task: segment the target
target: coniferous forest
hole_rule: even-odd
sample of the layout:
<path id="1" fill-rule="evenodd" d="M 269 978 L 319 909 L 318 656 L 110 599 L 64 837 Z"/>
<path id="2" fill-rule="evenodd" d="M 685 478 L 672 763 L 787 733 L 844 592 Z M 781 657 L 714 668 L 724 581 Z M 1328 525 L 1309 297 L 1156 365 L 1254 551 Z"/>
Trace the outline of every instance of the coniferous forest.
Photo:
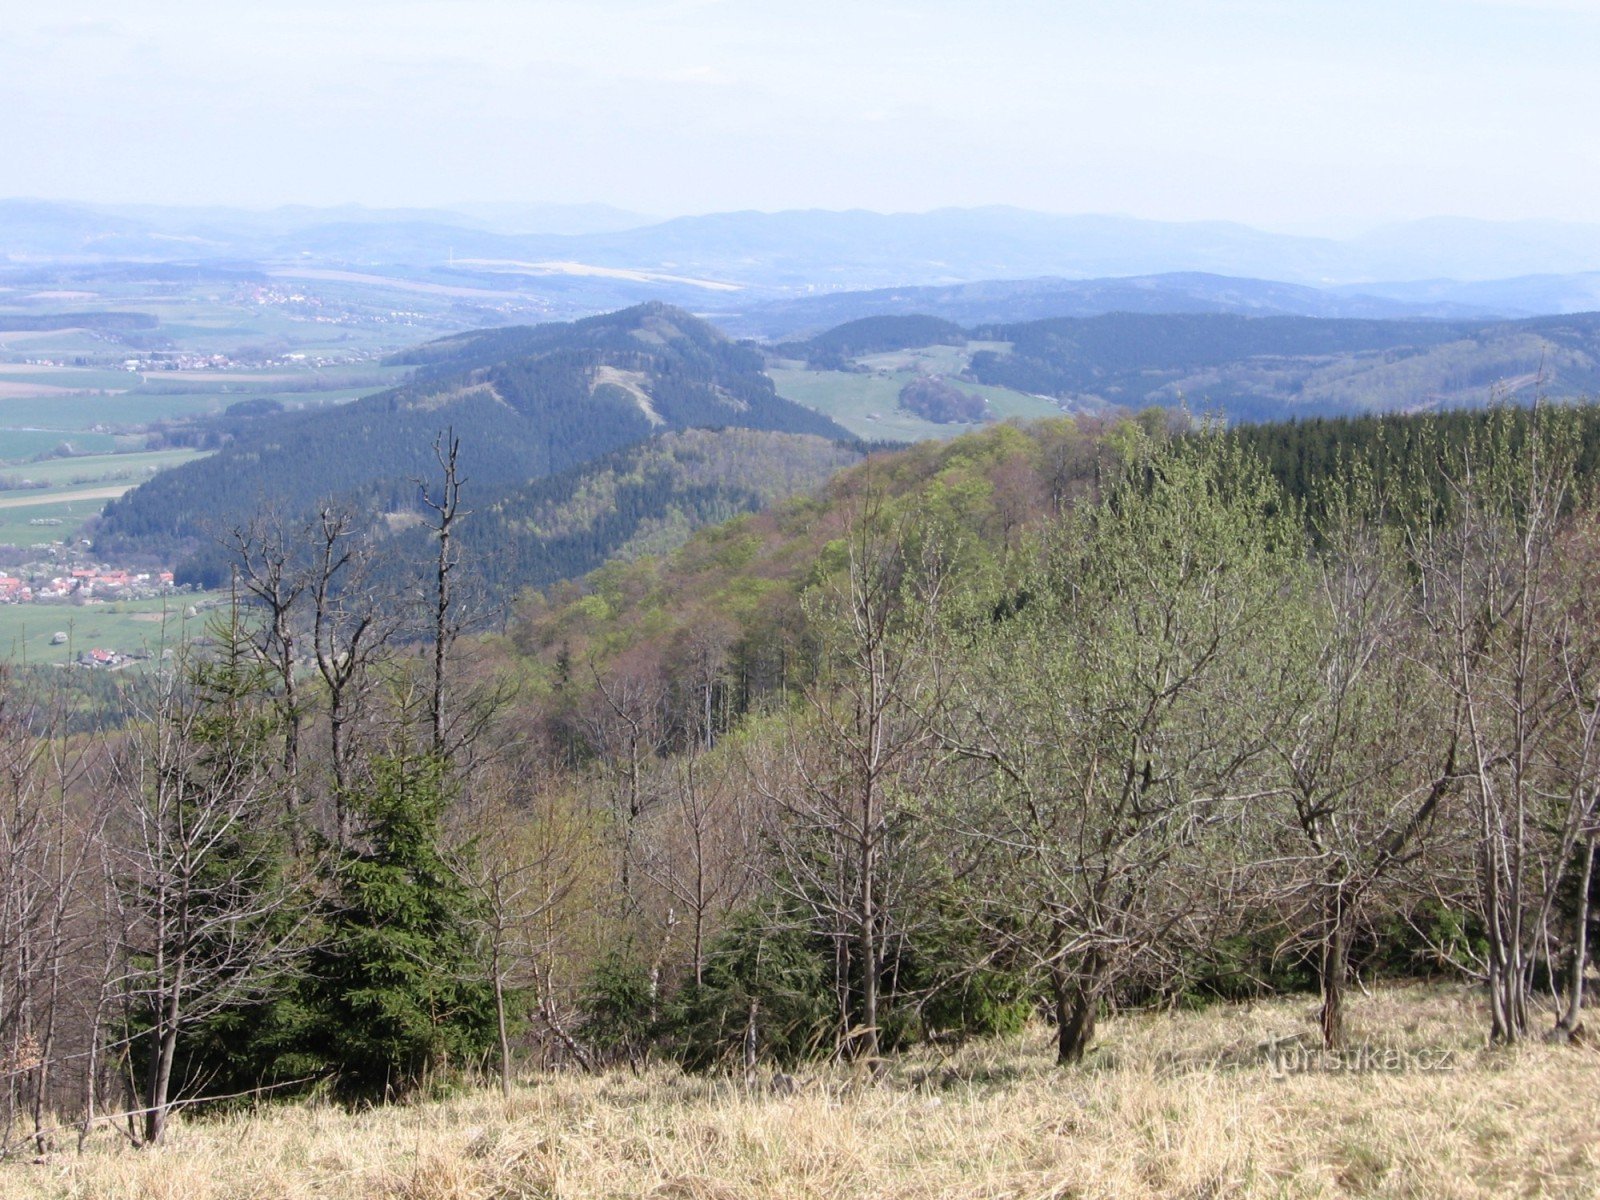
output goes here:
<path id="1" fill-rule="evenodd" d="M 471 546 L 470 442 L 436 439 L 415 514 L 428 552 L 402 581 L 359 521 L 331 507 L 301 527 L 259 518 L 233 530 L 233 599 L 199 645 L 123 687 L 116 719 L 86 729 L 47 682 L 6 680 L 0 818 L 0 1152 L 29 1155 L 109 1121 L 137 1145 L 162 1142 L 174 1115 L 314 1097 L 355 1105 L 418 1098 L 467 1081 L 673 1062 L 690 1072 L 742 1076 L 836 1059 L 870 1068 L 907 1049 L 994 1038 L 1045 1022 L 1063 1069 L 1092 1059 L 1106 1014 L 1301 993 L 1314 1005 L 1320 1045 L 1345 1047 L 1351 998 L 1373 980 L 1471 980 L 1486 1040 L 1582 1039 L 1600 821 L 1600 515 L 1594 506 L 1595 409 L 1552 407 L 1218 430 L 1181 426 L 1166 413 L 1012 426 L 868 457 L 811 495 L 701 531 L 669 556 L 644 554 L 518 599 L 510 620 L 484 625 Z"/>

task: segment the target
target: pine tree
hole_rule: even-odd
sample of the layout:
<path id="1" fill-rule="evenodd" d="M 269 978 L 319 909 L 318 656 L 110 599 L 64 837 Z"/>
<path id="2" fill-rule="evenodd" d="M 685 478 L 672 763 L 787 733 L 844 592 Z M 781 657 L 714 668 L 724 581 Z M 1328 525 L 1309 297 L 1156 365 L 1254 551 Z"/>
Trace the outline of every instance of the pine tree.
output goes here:
<path id="1" fill-rule="evenodd" d="M 493 996 L 485 971 L 473 961 L 467 935 L 468 897 L 440 853 L 441 821 L 450 793 L 441 759 L 403 747 L 372 761 L 370 782 L 349 799 L 362 828 L 351 846 L 333 859 L 324 943 L 314 956 L 307 1001 L 313 1012 L 313 1043 L 336 1078 L 336 1091 L 347 1099 L 377 1100 L 414 1091 L 443 1069 L 477 1060 L 493 1047 L 495 1035 Z"/>

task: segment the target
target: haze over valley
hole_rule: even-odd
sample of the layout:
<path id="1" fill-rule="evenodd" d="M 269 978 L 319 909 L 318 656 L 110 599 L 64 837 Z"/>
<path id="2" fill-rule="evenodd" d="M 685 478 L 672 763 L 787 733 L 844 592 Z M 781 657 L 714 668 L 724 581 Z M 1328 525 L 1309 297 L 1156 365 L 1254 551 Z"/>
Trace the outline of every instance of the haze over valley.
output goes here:
<path id="1" fill-rule="evenodd" d="M 1234 1198 L 1593 1196 L 1600 1193 L 1600 207 L 1594 92 L 1600 7 L 1585 0 L 920 0 L 272 0 L 53 0 L 0 13 L 0 1194 L 25 1200 L 260 1200 Z"/>

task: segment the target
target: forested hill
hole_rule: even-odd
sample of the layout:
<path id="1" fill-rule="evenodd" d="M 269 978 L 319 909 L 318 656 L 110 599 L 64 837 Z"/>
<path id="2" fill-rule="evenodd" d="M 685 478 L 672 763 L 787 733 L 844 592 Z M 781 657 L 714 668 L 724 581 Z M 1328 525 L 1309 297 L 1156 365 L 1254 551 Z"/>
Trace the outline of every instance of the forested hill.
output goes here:
<path id="1" fill-rule="evenodd" d="M 802 592 L 818 578 L 819 564 L 834 563 L 849 523 L 870 507 L 881 526 L 933 529 L 958 573 L 1004 589 L 1011 567 L 1031 554 L 1030 533 L 1096 493 L 1136 429 L 1158 441 L 1203 435 L 1156 411 L 1135 418 L 1064 418 L 1023 425 L 1008 424 L 876 455 L 835 475 L 821 492 L 698 532 L 672 555 L 608 564 L 582 580 L 566 581 L 526 600 L 513 627 L 516 642 L 560 682 L 564 703 L 582 707 L 589 684 L 567 674 L 575 661 L 667 680 L 687 645 L 714 646 L 729 681 L 719 699 L 730 722 L 791 682 L 807 641 Z M 1350 478 L 1354 466 L 1381 481 L 1440 480 L 1440 462 L 1502 418 L 1510 422 L 1514 442 L 1531 418 L 1531 410 L 1501 407 L 1487 411 L 1307 420 L 1238 426 L 1224 435 L 1244 454 L 1259 461 L 1312 525 L 1321 520 L 1330 482 Z M 1576 409 L 1575 480 L 1587 488 L 1600 478 L 1600 405 Z"/>
<path id="2" fill-rule="evenodd" d="M 579 577 L 607 563 L 669 553 L 684 543 L 694 531 L 820 487 L 837 471 L 861 459 L 863 447 L 813 435 L 728 428 L 665 432 L 576 468 L 480 499 L 469 485 L 465 501 L 470 514 L 460 523 L 457 543 L 473 589 L 489 598 L 488 609 L 526 589 Z M 437 549 L 429 528 L 412 524 L 388 536 L 373 572 L 395 594 L 401 594 Z M 179 581 L 219 587 L 227 582 L 233 561 L 221 543 L 201 546 L 179 565 Z"/>
<path id="3" fill-rule="evenodd" d="M 231 423 L 219 453 L 165 473 L 109 506 L 94 537 L 107 552 L 141 551 L 168 555 L 200 547 L 215 532 L 238 526 L 266 507 L 293 518 L 332 498 L 378 513 L 408 509 L 415 502 L 416 481 L 437 472 L 432 443 L 448 427 L 460 439 L 463 471 L 479 504 L 536 479 L 571 469 L 661 432 L 696 427 L 734 427 L 844 439 L 851 436 L 822 415 L 778 397 L 756 351 L 736 344 L 687 312 L 655 303 L 569 324 L 490 330 L 429 343 L 404 357 L 417 371 L 407 384 L 337 408 Z"/>
<path id="4" fill-rule="evenodd" d="M 859 319 L 809 339 L 770 347 L 772 358 L 803 361 L 812 371 L 860 371 L 904 366 L 865 357 L 888 350 L 919 351 L 930 369 L 965 382 L 1053 399 L 1069 410 L 1185 405 L 1238 420 L 1268 421 L 1293 417 L 1482 406 L 1496 398 L 1573 398 L 1600 395 L 1600 314 L 1591 313 L 1511 321 L 1329 319 L 1293 316 L 1251 317 L 1227 313 L 1113 313 L 961 328 L 931 317 L 889 316 Z"/>

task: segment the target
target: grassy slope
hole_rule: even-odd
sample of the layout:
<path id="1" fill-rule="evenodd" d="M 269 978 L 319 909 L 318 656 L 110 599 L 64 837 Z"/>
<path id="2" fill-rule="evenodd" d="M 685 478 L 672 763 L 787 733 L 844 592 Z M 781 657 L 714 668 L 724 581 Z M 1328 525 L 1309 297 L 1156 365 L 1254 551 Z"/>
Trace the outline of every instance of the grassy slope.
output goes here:
<path id="1" fill-rule="evenodd" d="M 774 367 L 767 370 L 781 395 L 824 413 L 857 435 L 868 439 L 906 441 L 952 437 L 972 429 L 970 425 L 924 421 L 899 407 L 899 391 L 920 374 L 954 376 L 965 368 L 972 350 L 999 347 L 996 343 L 973 343 L 966 347 L 935 346 L 864 356 L 857 361 L 871 372 L 867 374 Z M 1051 401 L 1006 388 L 956 381 L 960 390 L 984 395 L 997 419 L 1060 416 L 1061 408 Z"/>
<path id="2" fill-rule="evenodd" d="M 1600 1148 L 1593 1117 L 1600 1100 L 1600 1058 L 1594 1050 L 1531 1045 L 1512 1050 L 1483 1049 L 1481 1003 L 1475 991 L 1455 987 L 1385 991 L 1352 1006 L 1355 1040 L 1449 1061 L 1445 1071 L 1283 1072 L 1263 1044 L 1313 1033 L 1312 1005 L 1303 997 L 1183 1014 L 1132 1013 L 1111 1019 L 1090 1064 L 1066 1072 L 1051 1066 L 1047 1029 L 1010 1041 L 898 1058 L 876 1086 L 845 1068 L 818 1068 L 792 1097 L 670 1071 L 544 1076 L 522 1083 L 509 1100 L 481 1091 L 443 1102 L 351 1114 L 312 1105 L 208 1122 L 180 1122 L 161 1153 L 131 1153 L 109 1128 L 94 1133 L 82 1158 L 64 1150 L 40 1163 L 0 1166 L 0 1190 L 19 1199 L 128 1197 L 463 1200 L 494 1197 L 674 1197 L 690 1200 L 791 1198 L 1078 1197 L 1592 1196 L 1600 1182 Z"/>

